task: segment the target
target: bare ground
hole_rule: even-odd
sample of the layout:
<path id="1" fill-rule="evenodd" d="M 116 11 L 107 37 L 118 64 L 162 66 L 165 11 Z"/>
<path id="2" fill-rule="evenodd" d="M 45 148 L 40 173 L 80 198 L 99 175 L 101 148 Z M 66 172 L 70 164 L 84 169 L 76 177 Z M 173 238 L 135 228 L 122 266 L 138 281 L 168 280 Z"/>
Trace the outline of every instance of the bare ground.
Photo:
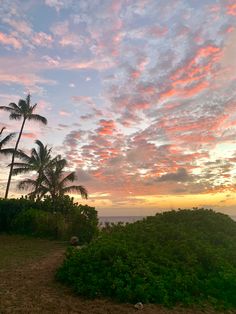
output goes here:
<path id="1" fill-rule="evenodd" d="M 135 310 L 132 304 L 119 304 L 106 300 L 86 300 L 73 294 L 70 289 L 61 285 L 54 280 L 55 271 L 63 259 L 65 248 L 61 247 L 56 247 L 54 251 L 50 251 L 46 256 L 41 256 L 33 260 L 26 260 L 25 264 L 18 267 L 6 267 L 0 270 L 0 314 L 9 314 L 20 313 L 18 314 L 39 313 L 43 314 L 52 313 L 59 314 L 63 313 L 92 314 L 130 314 L 134 313 L 151 314 L 185 314 L 216 313 L 208 309 L 204 310 L 184 309 L 180 308 L 174 309 L 166 309 L 160 306 L 150 305 L 144 305 L 143 310 Z M 234 310 L 227 313 L 236 313 Z"/>

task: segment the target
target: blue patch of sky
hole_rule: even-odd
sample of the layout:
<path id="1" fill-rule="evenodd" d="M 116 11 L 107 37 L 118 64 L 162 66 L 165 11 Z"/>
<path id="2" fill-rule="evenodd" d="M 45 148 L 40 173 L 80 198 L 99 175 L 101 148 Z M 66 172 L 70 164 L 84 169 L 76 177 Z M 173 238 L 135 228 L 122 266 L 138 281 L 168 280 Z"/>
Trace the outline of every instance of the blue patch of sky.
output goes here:
<path id="1" fill-rule="evenodd" d="M 48 89 L 52 90 L 58 94 L 63 94 L 68 90 L 73 91 L 75 95 L 86 96 L 98 96 L 101 90 L 101 81 L 99 72 L 94 70 L 89 70 L 52 70 L 44 72 L 44 78 L 53 80 L 57 81 L 57 84 L 49 87 Z M 70 84 L 74 84 L 75 88 L 70 87 Z"/>
<path id="2" fill-rule="evenodd" d="M 54 8 L 53 8 L 43 5 L 39 2 L 37 3 L 35 0 L 35 5 L 31 7 L 28 13 L 29 19 L 32 24 L 33 24 L 34 28 L 35 31 L 49 33 L 49 30 L 52 25 L 52 20 L 54 24 L 58 19 L 58 15 Z"/>

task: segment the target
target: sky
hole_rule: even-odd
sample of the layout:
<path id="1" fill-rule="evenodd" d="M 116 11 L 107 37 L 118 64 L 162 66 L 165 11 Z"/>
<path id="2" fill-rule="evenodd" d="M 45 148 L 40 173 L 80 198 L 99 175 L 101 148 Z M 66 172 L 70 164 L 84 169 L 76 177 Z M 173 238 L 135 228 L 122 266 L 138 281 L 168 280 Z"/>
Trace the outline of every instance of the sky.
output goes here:
<path id="1" fill-rule="evenodd" d="M 28 121 L 19 147 L 29 153 L 37 138 L 52 147 L 54 154 L 61 154 L 68 160 L 68 170 L 77 172 L 78 179 L 77 183 L 86 186 L 90 195 L 86 202 L 75 196 L 78 201 L 96 207 L 99 215 L 136 215 L 147 216 L 160 211 L 180 208 L 205 207 L 236 216 L 236 27 L 236 0 L 36 0 L 0 0 L 0 105 L 7 105 L 25 97 L 30 91 L 33 103 L 38 103 L 37 112 L 48 119 L 47 127 Z M 5 134 L 19 130 L 21 122 L 9 120 L 8 114 L 0 111 L 0 126 L 6 126 Z M 3 196 L 8 172 L 9 159 L 1 157 L 0 182 L 0 196 Z M 23 193 L 15 188 L 22 176 L 13 177 L 10 195 L 16 198 Z"/>

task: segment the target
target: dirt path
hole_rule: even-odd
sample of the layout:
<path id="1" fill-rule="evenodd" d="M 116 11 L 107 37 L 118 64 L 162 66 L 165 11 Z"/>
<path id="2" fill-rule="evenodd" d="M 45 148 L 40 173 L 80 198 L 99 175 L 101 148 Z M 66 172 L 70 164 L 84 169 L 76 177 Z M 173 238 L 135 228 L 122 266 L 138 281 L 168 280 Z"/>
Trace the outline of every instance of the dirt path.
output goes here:
<path id="1" fill-rule="evenodd" d="M 64 248 L 57 248 L 55 252 L 49 254 L 48 256 L 39 258 L 36 262 L 31 262 L 18 269 L 4 271 L 0 270 L 0 314 L 12 314 L 16 313 L 23 314 L 39 313 L 43 314 L 52 313 L 58 314 L 62 313 L 93 314 L 130 314 L 134 313 L 151 314 L 174 314 L 185 313 L 183 314 L 203 313 L 202 311 L 189 310 L 183 309 L 170 310 L 164 309 L 158 306 L 149 305 L 145 305 L 143 310 L 139 311 L 133 308 L 133 305 L 125 304 L 116 304 L 106 300 L 97 300 L 93 301 L 85 300 L 74 295 L 71 290 L 55 282 L 54 277 L 55 270 L 62 261 L 64 252 Z M 205 311 L 204 313 L 214 313 L 210 311 Z"/>

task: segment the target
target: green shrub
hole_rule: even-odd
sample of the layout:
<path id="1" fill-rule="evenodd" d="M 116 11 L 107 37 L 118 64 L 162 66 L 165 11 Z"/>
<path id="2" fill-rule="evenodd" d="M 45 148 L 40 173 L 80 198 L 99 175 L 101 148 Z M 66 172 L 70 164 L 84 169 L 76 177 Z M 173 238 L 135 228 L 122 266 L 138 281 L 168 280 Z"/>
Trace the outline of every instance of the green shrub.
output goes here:
<path id="1" fill-rule="evenodd" d="M 16 216 L 12 223 L 12 229 L 16 233 L 40 237 L 44 237 L 54 239 L 58 239 L 63 238 L 66 229 L 65 226 L 65 219 L 61 213 L 57 213 L 55 214 L 36 209 L 29 209 L 23 211 Z"/>
<path id="2" fill-rule="evenodd" d="M 4 232 L 17 233 L 41 237 L 68 240 L 70 237 L 75 235 L 79 237 L 80 244 L 84 244 L 90 242 L 98 233 L 98 223 L 97 212 L 94 208 L 87 205 L 79 205 L 73 202 L 73 199 L 68 196 L 64 196 L 53 200 L 49 197 L 47 197 L 41 201 L 34 201 L 22 198 L 20 199 L 0 199 L 0 232 Z"/>
<path id="3" fill-rule="evenodd" d="M 77 236 L 79 239 L 79 244 L 89 243 L 98 233 L 98 223 L 97 212 L 94 207 L 90 207 L 86 205 L 80 205 L 75 207 L 69 212 L 67 216 L 68 222 L 68 234 Z"/>
<path id="4" fill-rule="evenodd" d="M 215 306 L 232 307 L 236 308 L 236 223 L 227 216 L 210 210 L 197 209 L 189 210 L 173 211 L 161 214 L 124 226 L 115 226 L 103 232 L 101 236 L 87 246 L 80 250 L 70 249 L 64 262 L 57 272 L 57 279 L 71 286 L 78 294 L 93 298 L 99 296 L 111 297 L 123 302 L 140 302 L 160 303 L 169 306 L 179 303 L 189 305 L 208 302 Z"/>
<path id="5" fill-rule="evenodd" d="M 25 209 L 33 207 L 34 203 L 35 202 L 22 198 L 18 199 L 0 199 L 0 232 L 8 232 L 10 231 L 12 222 L 19 213 Z"/>

